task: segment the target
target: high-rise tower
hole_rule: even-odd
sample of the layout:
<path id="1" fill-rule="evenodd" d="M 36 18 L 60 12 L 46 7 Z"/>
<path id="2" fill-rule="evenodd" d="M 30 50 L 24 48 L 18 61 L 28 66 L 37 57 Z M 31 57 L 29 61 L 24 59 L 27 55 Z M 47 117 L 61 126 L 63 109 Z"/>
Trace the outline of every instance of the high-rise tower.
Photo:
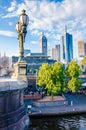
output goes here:
<path id="1" fill-rule="evenodd" d="M 46 56 L 47 56 L 47 39 L 44 34 L 43 32 L 42 35 L 39 41 L 40 51 L 42 53 Z"/>
<path id="2" fill-rule="evenodd" d="M 86 41 L 84 44 L 84 48 L 85 54 L 86 56 Z"/>
<path id="3" fill-rule="evenodd" d="M 50 51 L 50 54 L 49 54 L 52 60 L 53 59 L 59 61 L 60 61 L 60 45 L 58 44 L 54 46 L 56 47 L 54 49 L 53 47 Z"/>
<path id="4" fill-rule="evenodd" d="M 73 58 L 73 44 L 72 35 L 67 32 L 67 26 L 65 26 L 65 32 L 64 33 L 61 37 L 61 62 L 65 62 L 64 61 L 67 63 L 69 63 Z"/>
<path id="5" fill-rule="evenodd" d="M 79 40 L 78 43 L 78 57 L 84 56 L 85 55 L 84 50 L 84 40 Z"/>
<path id="6" fill-rule="evenodd" d="M 86 42 L 83 40 L 79 40 L 78 43 L 78 57 L 82 57 L 86 55 Z"/>

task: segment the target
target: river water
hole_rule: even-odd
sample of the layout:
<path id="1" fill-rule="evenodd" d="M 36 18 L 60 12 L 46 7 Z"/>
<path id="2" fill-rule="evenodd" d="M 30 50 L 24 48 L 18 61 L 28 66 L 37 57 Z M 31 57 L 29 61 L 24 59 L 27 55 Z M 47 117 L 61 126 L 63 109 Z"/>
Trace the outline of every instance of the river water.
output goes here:
<path id="1" fill-rule="evenodd" d="M 54 116 L 48 117 L 35 117 L 31 118 L 30 116 L 30 120 L 31 122 L 28 130 L 86 130 L 86 114 L 79 114 L 81 115 L 77 115 L 63 116 L 58 116 L 52 117 Z"/>

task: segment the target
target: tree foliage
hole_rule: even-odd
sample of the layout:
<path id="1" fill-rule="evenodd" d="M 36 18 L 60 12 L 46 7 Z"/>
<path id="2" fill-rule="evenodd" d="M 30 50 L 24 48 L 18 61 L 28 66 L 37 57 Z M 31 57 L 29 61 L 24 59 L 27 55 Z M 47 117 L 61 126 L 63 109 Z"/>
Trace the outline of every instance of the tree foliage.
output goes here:
<path id="1" fill-rule="evenodd" d="M 68 89 L 71 90 L 73 91 L 71 92 L 77 92 L 81 86 L 81 82 L 82 84 L 81 80 L 78 79 L 78 78 L 81 73 L 81 69 L 79 65 L 74 61 L 71 61 L 68 65 L 65 71 L 65 75 L 68 77 Z"/>
<path id="2" fill-rule="evenodd" d="M 70 81 L 69 79 L 68 86 L 69 90 L 71 90 L 73 92 L 78 92 L 78 91 L 81 86 L 82 81 L 79 79 L 73 77 Z"/>
<path id="3" fill-rule="evenodd" d="M 45 87 L 48 82 L 49 78 L 49 73 L 50 67 L 47 63 L 43 63 L 41 67 L 40 66 L 37 79 L 37 83 L 40 87 L 41 86 Z"/>
<path id="4" fill-rule="evenodd" d="M 74 61 L 71 61 L 66 68 L 65 73 L 64 72 L 64 68 L 62 64 L 58 62 L 56 62 L 52 65 L 48 65 L 47 63 L 42 64 L 42 65 L 39 69 L 39 70 L 37 78 L 37 84 L 40 86 L 44 87 L 47 91 L 47 92 L 52 95 L 54 94 L 58 94 L 56 93 L 60 94 L 64 91 L 66 90 L 66 85 L 68 85 L 68 89 L 72 90 L 73 92 L 77 92 L 81 85 L 81 80 L 78 79 L 79 76 L 81 72 L 80 66 Z M 68 76 L 68 83 L 67 81 L 66 79 L 65 81 L 65 74 L 67 78 Z"/>
<path id="5" fill-rule="evenodd" d="M 85 66 L 86 64 L 86 56 L 84 56 L 84 57 L 81 61 L 81 65 Z"/>
<path id="6" fill-rule="evenodd" d="M 75 62 L 77 61 L 71 61 L 66 68 L 65 73 L 66 76 L 72 78 L 73 77 L 77 77 L 81 74 L 81 70 L 80 66 Z"/>
<path id="7" fill-rule="evenodd" d="M 46 63 L 42 64 L 42 65 L 39 70 L 38 76 L 38 80 L 36 81 L 38 81 L 38 85 L 40 86 L 44 86 L 48 93 L 52 95 L 56 93 L 60 93 L 59 94 L 63 92 L 64 88 L 64 77 L 65 79 L 64 74 L 64 68 L 62 64 L 58 62 L 56 62 L 52 65 L 51 66 Z"/>

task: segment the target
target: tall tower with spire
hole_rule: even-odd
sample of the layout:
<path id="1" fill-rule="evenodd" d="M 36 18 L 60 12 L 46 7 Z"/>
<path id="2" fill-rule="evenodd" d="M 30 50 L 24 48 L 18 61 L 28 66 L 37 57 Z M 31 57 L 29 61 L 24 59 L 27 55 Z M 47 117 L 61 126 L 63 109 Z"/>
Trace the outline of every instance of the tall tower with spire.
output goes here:
<path id="1" fill-rule="evenodd" d="M 72 34 L 69 34 L 67 31 L 67 26 L 65 26 L 65 30 L 63 35 L 61 37 L 61 62 L 64 62 L 65 60 L 66 64 L 70 62 L 73 58 L 73 45 Z"/>
<path id="2" fill-rule="evenodd" d="M 43 32 L 39 41 L 40 53 L 43 53 L 46 57 L 47 55 L 47 39 L 44 34 L 44 32 Z"/>

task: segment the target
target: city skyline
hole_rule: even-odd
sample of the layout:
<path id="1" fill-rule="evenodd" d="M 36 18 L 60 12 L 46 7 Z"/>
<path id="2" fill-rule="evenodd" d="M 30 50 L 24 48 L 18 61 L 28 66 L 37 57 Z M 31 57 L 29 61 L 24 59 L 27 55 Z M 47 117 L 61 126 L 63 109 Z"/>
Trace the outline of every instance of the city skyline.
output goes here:
<path id="1" fill-rule="evenodd" d="M 48 40 L 48 49 L 55 47 L 56 44 L 60 44 L 61 43 L 60 38 L 65 29 L 65 25 L 67 25 L 68 29 L 68 32 L 73 35 L 73 43 L 74 57 L 78 56 L 77 55 L 77 46 L 78 40 L 82 40 L 86 41 L 86 36 L 85 38 L 86 33 L 85 29 L 86 25 L 86 11 L 85 13 L 86 5 L 86 1 L 84 0 L 76 0 L 76 3 L 75 0 L 30 0 L 19 0 L 21 1 L 15 0 L 10 0 L 4 1 L 6 0 L 1 0 L 0 3 L 0 48 L 0 52 L 3 56 L 5 51 L 7 53 L 5 54 L 9 56 L 14 55 L 18 55 L 18 48 L 19 44 L 17 38 L 17 33 L 15 27 L 22 9 L 26 9 L 26 13 L 29 17 L 29 22 L 26 39 L 24 45 L 25 49 L 28 49 L 32 51 L 33 52 L 39 52 L 39 39 L 42 32 L 44 32 L 45 35 Z"/>

